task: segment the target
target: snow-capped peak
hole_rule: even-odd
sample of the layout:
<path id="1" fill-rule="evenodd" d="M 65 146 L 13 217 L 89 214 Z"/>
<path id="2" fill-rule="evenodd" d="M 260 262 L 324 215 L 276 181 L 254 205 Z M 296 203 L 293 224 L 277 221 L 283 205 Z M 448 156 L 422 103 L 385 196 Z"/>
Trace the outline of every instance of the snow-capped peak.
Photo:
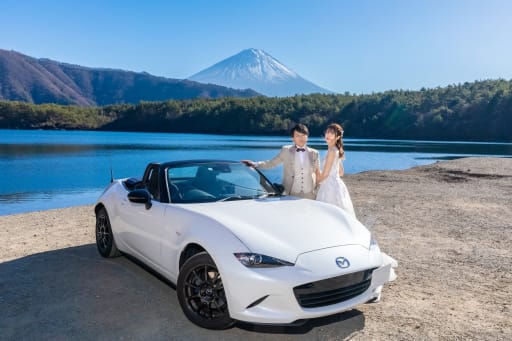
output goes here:
<path id="1" fill-rule="evenodd" d="M 250 48 L 242 51 L 235 55 L 221 61 L 189 78 L 191 80 L 206 83 L 211 83 L 240 89 L 251 88 L 263 94 L 273 96 L 288 96 L 301 93 L 324 92 L 331 92 L 321 88 L 306 80 L 267 53 L 261 49 Z"/>
<path id="2" fill-rule="evenodd" d="M 243 51 L 233 57 L 238 57 L 240 62 L 245 62 L 246 66 L 255 77 L 272 81 L 276 79 L 295 78 L 300 77 L 296 73 L 288 68 L 263 50 L 251 48 Z"/>

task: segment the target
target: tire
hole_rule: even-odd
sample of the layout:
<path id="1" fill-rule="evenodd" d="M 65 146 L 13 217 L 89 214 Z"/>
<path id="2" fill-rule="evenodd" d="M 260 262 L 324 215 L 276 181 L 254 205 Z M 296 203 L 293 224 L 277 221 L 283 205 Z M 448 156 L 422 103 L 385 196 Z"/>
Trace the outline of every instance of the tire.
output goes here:
<path id="1" fill-rule="evenodd" d="M 193 256 L 186 261 L 180 270 L 177 283 L 177 293 L 179 302 L 182 309 L 189 320 L 202 328 L 219 330 L 231 327 L 235 322 L 229 315 L 229 311 L 221 277 L 217 268 L 211 257 L 204 251 Z"/>
<path id="2" fill-rule="evenodd" d="M 115 243 L 108 215 L 105 208 L 101 207 L 96 214 L 96 243 L 98 251 L 100 255 L 106 258 L 116 257 L 121 255 Z"/>

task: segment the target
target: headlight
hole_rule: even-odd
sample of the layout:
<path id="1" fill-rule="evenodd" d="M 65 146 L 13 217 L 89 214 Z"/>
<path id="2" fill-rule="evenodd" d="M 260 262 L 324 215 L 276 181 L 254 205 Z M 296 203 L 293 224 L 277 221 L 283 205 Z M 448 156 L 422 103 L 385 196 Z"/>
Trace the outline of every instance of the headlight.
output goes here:
<path id="1" fill-rule="evenodd" d="M 294 264 L 289 262 L 272 257 L 264 255 L 253 253 L 234 253 L 234 255 L 244 266 L 252 268 L 263 268 L 283 266 L 293 266 Z"/>

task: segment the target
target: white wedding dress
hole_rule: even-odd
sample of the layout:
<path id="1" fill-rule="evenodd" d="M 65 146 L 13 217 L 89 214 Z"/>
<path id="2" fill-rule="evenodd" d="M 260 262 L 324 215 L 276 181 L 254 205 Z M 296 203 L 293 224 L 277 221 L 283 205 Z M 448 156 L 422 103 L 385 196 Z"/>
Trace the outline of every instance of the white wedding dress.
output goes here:
<path id="1" fill-rule="evenodd" d="M 340 159 L 337 149 L 333 149 L 337 152 L 335 158 L 328 176 L 320 184 L 316 199 L 317 200 L 339 206 L 340 207 L 355 217 L 355 214 L 353 206 L 348 190 L 346 186 L 339 176 Z M 390 269 L 388 281 L 394 281 L 396 278 L 395 268 L 398 266 L 398 262 L 393 258 L 381 251 L 382 257 L 382 266 L 390 265 Z M 382 285 L 376 289 L 377 296 L 371 302 L 379 302 L 381 298 Z M 325 167 L 325 158 L 323 162 L 323 167 Z"/>
<path id="2" fill-rule="evenodd" d="M 337 149 L 333 149 L 337 152 L 335 158 L 328 176 L 321 183 L 317 193 L 316 200 L 332 204 L 340 207 L 355 217 L 355 214 L 353 206 L 347 187 L 341 179 L 339 175 L 340 159 Z M 323 167 L 325 167 L 325 158 L 323 162 Z"/>

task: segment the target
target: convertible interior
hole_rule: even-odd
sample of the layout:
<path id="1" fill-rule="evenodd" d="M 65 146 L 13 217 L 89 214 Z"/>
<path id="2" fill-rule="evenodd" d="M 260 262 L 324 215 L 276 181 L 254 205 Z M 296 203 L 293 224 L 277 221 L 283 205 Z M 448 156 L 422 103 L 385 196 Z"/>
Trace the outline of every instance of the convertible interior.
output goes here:
<path id="1" fill-rule="evenodd" d="M 136 190 L 146 189 L 151 196 L 152 200 L 160 201 L 160 196 L 168 190 L 169 202 L 174 203 L 197 203 L 218 201 L 251 199 L 276 192 L 276 190 L 261 173 L 249 168 L 243 164 L 235 162 L 231 163 L 222 162 L 216 163 L 198 163 L 171 165 L 162 174 L 161 164 L 152 164 L 147 168 L 142 181 L 136 178 L 130 178 L 122 182 L 125 188 L 129 192 Z M 164 186 L 162 193 L 160 186 Z"/>
<path id="2" fill-rule="evenodd" d="M 217 178 L 219 172 L 211 168 L 204 166 L 199 166 L 195 175 L 195 177 L 191 178 L 170 179 L 169 183 L 169 187 L 171 202 L 176 203 L 188 203 L 210 201 L 214 201 L 220 199 L 226 195 L 233 194 L 235 189 L 234 185 Z"/>

